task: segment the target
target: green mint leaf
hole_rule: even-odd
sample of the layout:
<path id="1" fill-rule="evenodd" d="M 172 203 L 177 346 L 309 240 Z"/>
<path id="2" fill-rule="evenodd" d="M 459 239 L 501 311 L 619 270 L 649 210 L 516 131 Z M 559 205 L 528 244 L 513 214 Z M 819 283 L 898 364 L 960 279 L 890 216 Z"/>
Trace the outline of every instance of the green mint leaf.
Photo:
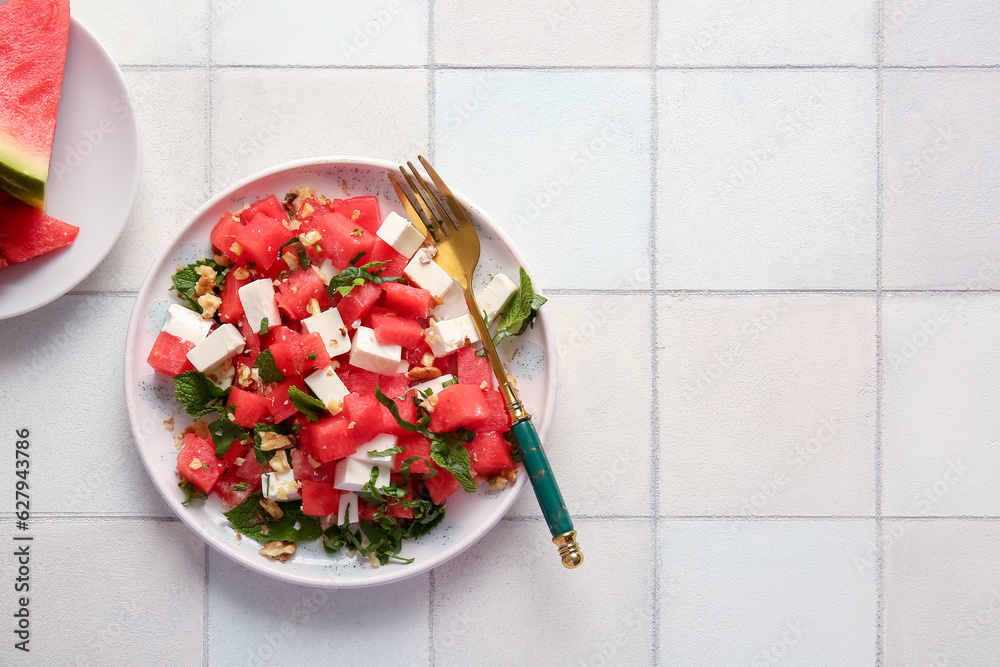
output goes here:
<path id="1" fill-rule="evenodd" d="M 196 271 L 199 266 L 210 266 L 219 274 L 216 279 L 218 288 L 222 286 L 226 268 L 209 259 L 201 259 L 180 269 L 173 275 L 172 280 L 174 288 L 189 307 L 199 313 L 203 312 L 202 307 L 197 303 L 196 286 L 201 277 Z"/>
<path id="2" fill-rule="evenodd" d="M 416 424 L 411 423 L 405 420 L 400 416 L 398 407 L 396 403 L 382 392 L 380 387 L 376 386 L 375 397 L 381 404 L 387 408 L 399 426 L 401 428 L 407 431 L 424 433 L 426 427 L 430 420 L 428 415 L 425 423 L 423 419 Z"/>
<path id="3" fill-rule="evenodd" d="M 243 491 L 249 488 L 249 484 L 246 482 L 240 482 L 231 486 L 231 490 L 236 491 Z"/>
<path id="4" fill-rule="evenodd" d="M 257 369 L 261 381 L 265 383 L 272 383 L 284 381 L 284 376 L 278 368 L 275 361 L 271 350 L 262 350 L 253 364 L 253 368 Z"/>
<path id="5" fill-rule="evenodd" d="M 307 253 L 303 250 L 299 250 L 297 254 L 299 267 L 304 270 L 309 268 L 311 264 L 311 261 Z"/>
<path id="6" fill-rule="evenodd" d="M 443 520 L 445 515 L 445 504 L 435 505 L 430 500 L 417 499 L 409 502 L 403 500 L 404 507 L 411 507 L 414 511 L 414 516 L 404 533 L 404 539 L 415 539 L 427 534 Z"/>
<path id="7" fill-rule="evenodd" d="M 387 457 L 404 451 L 404 448 L 397 446 L 396 447 L 388 448 L 384 450 L 379 451 L 373 450 L 368 450 L 368 455 L 375 457 Z"/>
<path id="8" fill-rule="evenodd" d="M 315 540 L 323 534 L 317 518 L 303 514 L 300 501 L 280 502 L 278 504 L 284 514 L 276 521 L 260 507 L 261 494 L 252 494 L 241 503 L 224 514 L 236 530 L 262 544 L 273 541 L 306 542 Z"/>
<path id="9" fill-rule="evenodd" d="M 352 258 L 349 262 L 349 266 L 356 266 L 357 262 L 361 260 L 361 258 L 367 253 L 363 252 L 360 252 Z"/>
<path id="10" fill-rule="evenodd" d="M 224 405 L 230 389 L 223 389 L 217 385 L 205 375 L 197 371 L 188 371 L 174 377 L 175 393 L 189 415 L 198 419 L 206 414 L 219 410 Z"/>
<path id="11" fill-rule="evenodd" d="M 325 412 L 326 407 L 320 400 L 294 386 L 289 388 L 289 398 L 294 406 L 308 418 L 313 423 L 317 422 Z"/>
<path id="12" fill-rule="evenodd" d="M 284 202 L 289 202 L 295 199 L 297 196 L 293 193 L 287 193 L 284 197 Z"/>
<path id="13" fill-rule="evenodd" d="M 311 360 L 315 360 L 317 357 L 317 353 L 312 353 L 308 355 L 307 354 L 307 358 Z"/>
<path id="14" fill-rule="evenodd" d="M 261 319 L 260 329 L 258 330 L 259 335 L 263 335 L 267 334 L 269 327 L 269 318 L 265 317 Z"/>
<path id="15" fill-rule="evenodd" d="M 498 327 L 502 330 L 515 330 L 524 320 L 530 316 L 532 302 L 534 294 L 530 278 L 522 267 L 520 273 L 520 286 L 514 297 L 501 314 Z"/>
<path id="16" fill-rule="evenodd" d="M 389 261 L 370 262 L 360 266 L 350 266 L 339 273 L 331 279 L 328 288 L 328 294 L 332 299 L 336 293 L 346 296 L 356 287 L 360 286 L 367 282 L 378 284 L 389 282 L 397 282 L 405 284 L 405 278 L 397 276 L 381 276 L 379 272 Z M 355 257 L 355 261 L 361 257 Z"/>
<path id="17" fill-rule="evenodd" d="M 371 495 L 377 502 L 381 503 L 385 502 L 385 499 L 376 486 L 380 473 L 379 466 L 372 466 L 370 477 L 368 482 L 363 485 L 362 491 Z"/>
<path id="18" fill-rule="evenodd" d="M 436 434 L 431 443 L 431 458 L 437 465 L 451 473 L 455 479 L 467 493 L 475 493 L 477 489 L 472 481 L 470 457 L 468 451 L 463 443 L 457 439 L 444 434 Z"/>
<path id="19" fill-rule="evenodd" d="M 211 423 L 208 427 L 214 445 L 216 449 L 216 457 L 221 458 L 228 454 L 232 444 L 237 441 L 241 441 L 249 438 L 249 433 L 242 427 L 229 419 L 228 414 L 229 410 L 227 408 L 226 413 L 218 419 Z"/>
<path id="20" fill-rule="evenodd" d="M 448 387 L 458 383 L 458 379 L 457 378 L 453 378 L 449 380 L 448 380 L 443 383 L 442 384 L 442 390 Z"/>
<path id="21" fill-rule="evenodd" d="M 186 505 L 196 499 L 206 499 L 208 495 L 186 480 L 179 482 L 178 486 L 184 491 L 185 497 L 181 504 Z"/>

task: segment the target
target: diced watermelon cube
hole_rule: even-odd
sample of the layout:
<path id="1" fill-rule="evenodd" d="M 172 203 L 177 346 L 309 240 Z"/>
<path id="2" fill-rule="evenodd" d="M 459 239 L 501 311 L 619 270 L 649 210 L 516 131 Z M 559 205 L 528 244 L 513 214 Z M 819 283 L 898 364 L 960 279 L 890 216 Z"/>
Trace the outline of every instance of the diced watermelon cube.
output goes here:
<path id="1" fill-rule="evenodd" d="M 484 381 L 487 389 L 492 387 L 492 372 L 489 362 L 486 357 L 476 356 L 476 349 L 469 347 L 458 349 L 456 356 L 458 383 L 481 386 Z"/>
<path id="2" fill-rule="evenodd" d="M 315 516 L 327 516 L 338 512 L 340 491 L 331 483 L 306 479 L 301 481 L 302 508 L 303 514 Z"/>
<path id="3" fill-rule="evenodd" d="M 348 199 L 337 199 L 333 201 L 335 211 L 354 221 L 364 229 L 375 235 L 382 222 L 377 196 L 359 196 Z"/>
<path id="4" fill-rule="evenodd" d="M 353 323 L 362 320 L 383 293 L 377 284 L 366 283 L 354 288 L 349 294 L 341 299 L 337 307 L 346 326 L 353 329 Z"/>
<path id="5" fill-rule="evenodd" d="M 226 464 L 227 472 L 230 467 L 233 467 L 236 459 L 245 457 L 245 456 L 248 451 L 248 447 L 240 442 L 238 441 L 231 444 L 229 451 L 222 457 L 222 461 Z"/>
<path id="6" fill-rule="evenodd" d="M 438 395 L 438 402 L 434 407 L 429 428 L 434 432 L 452 431 L 462 427 L 476 430 L 481 429 L 489 413 L 484 391 L 478 387 L 473 385 L 454 384 L 444 389 Z"/>
<path id="7" fill-rule="evenodd" d="M 401 419 L 411 424 L 417 423 L 417 409 L 410 398 L 392 398 L 395 403 Z M 383 432 L 403 437 L 412 433 L 402 428 L 388 410 L 384 408 L 383 417 Z"/>
<path id="8" fill-rule="evenodd" d="M 398 374 L 390 376 L 379 376 L 379 385 L 383 394 L 389 397 L 400 397 L 404 395 L 409 386 L 409 381 L 406 374 Z"/>
<path id="9" fill-rule="evenodd" d="M 404 451 L 394 455 L 394 463 L 393 468 L 396 472 L 400 472 L 402 463 L 411 457 L 421 457 L 421 459 L 410 463 L 410 473 L 427 473 L 431 470 L 429 466 L 431 446 L 430 440 L 420 434 L 409 433 L 405 436 L 400 437 L 397 443 Z"/>
<path id="10" fill-rule="evenodd" d="M 287 377 L 294 375 L 303 375 L 312 370 L 327 367 L 332 363 L 321 336 L 317 333 L 296 335 L 298 336 L 271 345 L 270 349 L 280 372 Z"/>
<path id="11" fill-rule="evenodd" d="M 255 481 L 258 486 L 261 482 L 261 477 L 264 473 L 265 469 L 257 460 L 252 452 L 248 456 L 244 457 L 244 462 L 239 467 L 236 472 L 239 478 L 251 482 L 251 487 Z"/>
<path id="12" fill-rule="evenodd" d="M 434 358 L 433 353 L 425 341 L 412 348 L 403 350 L 403 357 L 409 362 L 411 366 L 417 366 L 419 367 L 424 365 L 423 361 L 425 356 L 429 354 L 432 359 Z"/>
<path id="13" fill-rule="evenodd" d="M 359 521 L 370 521 L 374 519 L 374 517 L 378 510 L 380 504 L 368 504 L 364 499 L 359 499 L 358 514 Z"/>
<path id="14" fill-rule="evenodd" d="M 233 387 L 230 392 L 227 405 L 236 406 L 233 415 L 234 422 L 245 428 L 251 428 L 258 423 L 262 423 L 270 414 L 270 403 L 267 398 Z"/>
<path id="15" fill-rule="evenodd" d="M 382 413 L 383 407 L 374 396 L 367 395 L 363 396 L 352 393 L 346 396 L 343 401 L 343 413 L 350 423 L 354 424 L 353 429 L 355 437 L 358 443 L 362 444 L 369 441 L 384 430 Z"/>
<path id="16" fill-rule="evenodd" d="M 244 314 L 244 308 L 238 294 L 239 288 L 249 283 L 249 279 L 240 280 L 229 274 L 226 278 L 221 294 L 222 303 L 218 311 L 221 321 L 225 323 L 238 323 Z"/>
<path id="17" fill-rule="evenodd" d="M 372 326 L 376 340 L 381 344 L 392 345 L 398 345 L 405 348 L 412 348 L 417 346 L 420 342 L 424 341 L 423 328 L 417 320 L 397 316 L 393 314 L 372 315 Z"/>
<path id="18" fill-rule="evenodd" d="M 339 373 L 342 381 L 350 392 L 361 395 L 374 395 L 375 389 L 379 383 L 380 375 L 367 370 L 350 367 Z"/>
<path id="19" fill-rule="evenodd" d="M 425 479 L 425 485 L 429 493 L 434 504 L 439 505 L 445 501 L 450 496 L 463 488 L 454 478 L 451 473 L 443 469 L 432 463 L 432 467 L 438 471 L 436 475 Z"/>
<path id="20" fill-rule="evenodd" d="M 348 428 L 349 422 L 342 413 L 335 416 L 321 419 L 314 424 L 310 424 L 304 427 L 299 437 L 300 447 L 306 452 L 322 463 L 326 463 L 347 457 L 356 451 L 358 444 L 354 436 L 353 429 Z"/>
<path id="21" fill-rule="evenodd" d="M 301 334 L 288 326 L 282 325 L 275 326 L 271 325 L 268 330 L 266 346 L 269 347 L 277 343 L 296 339 Z"/>
<path id="22" fill-rule="evenodd" d="M 405 268 L 409 260 L 382 239 L 377 237 L 372 249 L 367 259 L 372 262 L 389 262 L 381 266 L 381 271 L 380 275 L 387 277 L 394 276 L 402 276 Z"/>
<path id="23" fill-rule="evenodd" d="M 258 476 L 257 483 L 258 487 L 254 488 L 249 481 L 238 477 L 236 468 L 226 470 L 226 471 L 216 484 L 213 490 L 227 506 L 234 507 L 240 504 L 250 495 L 259 491 L 260 479 Z M 233 488 L 239 485 L 239 488 Z"/>
<path id="24" fill-rule="evenodd" d="M 294 386 L 302 391 L 306 391 L 306 386 L 304 381 L 301 377 L 295 376 L 275 385 L 265 396 L 268 402 L 268 409 L 275 423 L 281 422 L 295 415 L 298 411 L 289 398 L 289 389 Z"/>
<path id="25" fill-rule="evenodd" d="M 189 432 L 184 439 L 184 446 L 178 454 L 177 471 L 180 477 L 206 493 L 210 492 L 222 474 L 226 464 L 215 456 L 215 448 L 212 443 Z"/>
<path id="26" fill-rule="evenodd" d="M 287 229 L 281 221 L 263 214 L 258 214 L 236 232 L 236 241 L 243 251 L 235 262 L 245 264 L 252 262 L 258 267 L 266 271 L 275 265 L 279 260 L 279 249 L 294 236 L 293 232 Z"/>
<path id="27" fill-rule="evenodd" d="M 310 205 L 312 209 L 312 214 L 308 216 L 303 216 L 301 210 L 304 206 L 300 207 L 300 217 L 303 217 L 307 219 L 310 217 L 319 216 L 334 212 L 333 203 L 332 201 L 324 198 L 325 204 L 315 197 L 307 197 L 304 202 Z"/>
<path id="28" fill-rule="evenodd" d="M 232 247 L 236 240 L 237 231 L 244 225 L 240 218 L 228 212 L 225 212 L 213 229 L 210 235 L 211 242 L 219 252 L 234 261 L 238 260 L 240 256 L 233 251 Z"/>
<path id="29" fill-rule="evenodd" d="M 187 353 L 196 346 L 192 343 L 164 331 L 160 333 L 155 341 L 148 357 L 147 362 L 156 372 L 165 374 L 172 377 L 181 373 L 194 370 L 194 367 L 187 358 Z"/>
<path id="30" fill-rule="evenodd" d="M 261 343 L 259 333 L 251 328 L 246 316 L 240 318 L 240 330 L 246 342 L 246 350 L 249 354 L 249 365 L 253 365 L 260 353 L 261 349 Z"/>
<path id="31" fill-rule="evenodd" d="M 362 321 L 362 325 L 369 328 L 373 328 L 372 318 L 377 315 L 396 314 L 390 309 L 375 304 L 368 312 Z"/>
<path id="32" fill-rule="evenodd" d="M 397 283 L 382 283 L 381 287 L 386 295 L 386 305 L 402 315 L 423 318 L 427 317 L 431 304 L 431 295 L 429 291 L 421 288 Z"/>
<path id="33" fill-rule="evenodd" d="M 506 402 L 501 393 L 496 389 L 484 391 L 484 398 L 486 406 L 486 412 L 481 422 L 480 429 L 487 431 L 493 431 L 504 433 L 510 430 L 510 415 L 507 409 Z"/>
<path id="34" fill-rule="evenodd" d="M 494 475 L 503 470 L 512 468 L 516 465 L 511 456 L 510 445 L 499 432 L 479 432 L 467 446 L 470 456 L 472 469 L 477 473 L 483 475 Z"/>
<path id="35" fill-rule="evenodd" d="M 261 214 L 276 220 L 281 221 L 287 220 L 287 217 L 284 206 L 280 203 L 275 195 L 271 195 L 263 199 L 259 200 L 240 213 L 240 218 L 243 223 L 246 224 L 252 221 L 256 215 Z"/>
<path id="36" fill-rule="evenodd" d="M 291 454 L 293 473 L 296 480 L 310 480 L 326 482 L 333 482 L 336 466 L 335 462 L 324 464 L 314 467 L 309 460 L 309 454 L 300 448 L 291 449 Z M 318 463 L 318 460 L 312 459 Z"/>
<path id="37" fill-rule="evenodd" d="M 314 299 L 321 310 L 326 310 L 331 305 L 326 286 L 315 272 L 311 270 L 297 270 L 282 281 L 278 288 L 276 300 L 280 308 L 295 320 L 305 319 L 311 315 L 308 309 L 310 301 Z"/>
<path id="38" fill-rule="evenodd" d="M 374 233 L 365 229 L 339 213 L 332 213 L 317 217 L 313 216 L 312 226 L 322 237 L 320 244 L 324 255 L 331 260 L 336 267 L 347 267 L 352 259 L 359 254 L 367 254 L 372 250 L 376 237 Z M 365 259 L 360 263 L 365 263 L 369 260 Z"/>
<path id="39" fill-rule="evenodd" d="M 402 499 L 398 500 L 395 498 L 387 498 L 387 502 L 386 515 L 398 518 L 413 518 L 413 509 L 402 506 L 401 501 L 413 501 L 413 477 L 411 477 L 406 487 L 406 492 Z M 402 485 L 402 476 L 394 472 L 391 476 L 391 480 L 398 485 Z"/>

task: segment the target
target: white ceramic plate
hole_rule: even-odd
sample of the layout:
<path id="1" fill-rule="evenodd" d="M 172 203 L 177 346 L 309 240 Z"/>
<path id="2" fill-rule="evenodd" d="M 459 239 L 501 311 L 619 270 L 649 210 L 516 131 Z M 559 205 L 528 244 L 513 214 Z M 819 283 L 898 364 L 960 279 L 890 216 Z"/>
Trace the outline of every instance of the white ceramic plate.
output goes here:
<path id="1" fill-rule="evenodd" d="M 174 397 L 172 379 L 152 372 L 145 360 L 163 324 L 167 307 L 178 299 L 169 292 L 176 265 L 192 262 L 210 253 L 209 232 L 222 215 L 272 193 L 280 198 L 295 185 L 313 185 L 318 192 L 332 198 L 366 194 L 379 196 L 382 216 L 392 211 L 405 215 L 386 176 L 393 163 L 365 158 L 328 157 L 291 162 L 261 172 L 224 190 L 198 210 L 153 264 L 139 294 L 129 324 L 125 363 L 125 387 L 129 415 L 138 450 L 154 483 L 179 517 L 215 549 L 252 570 L 293 583 L 329 587 L 363 587 L 396 581 L 420 574 L 450 559 L 472 545 L 502 518 L 528 481 L 522 468 L 515 484 L 499 493 L 456 494 L 449 499 L 446 519 L 427 536 L 405 543 L 401 556 L 416 559 L 411 565 L 391 564 L 374 569 L 342 553 L 330 556 L 317 543 L 301 545 L 293 559 L 283 564 L 258 555 L 259 544 L 247 538 L 239 539 L 221 512 L 221 504 L 216 496 L 184 506 L 176 472 L 177 451 L 171 434 L 163 427 L 163 421 L 173 416 L 179 431 L 192 422 Z M 509 367 L 518 381 L 520 392 L 544 441 L 551 421 L 555 398 L 556 371 L 555 338 L 543 310 L 534 328 L 502 350 L 502 356 L 520 348 Z M 514 278 L 525 261 L 501 228 L 475 205 L 456 192 L 476 222 L 482 241 L 482 258 L 476 277 L 483 285 L 490 275 L 501 271 Z"/>
<path id="2" fill-rule="evenodd" d="M 26 313 L 49 303 L 75 287 L 99 265 L 119 238 L 133 205 L 138 186 L 140 156 L 138 127 L 134 109 L 121 73 L 109 54 L 92 34 L 74 18 L 71 23 L 59 111 L 47 186 L 46 213 L 80 228 L 76 241 L 69 247 L 0 271 L 0 320 Z"/>

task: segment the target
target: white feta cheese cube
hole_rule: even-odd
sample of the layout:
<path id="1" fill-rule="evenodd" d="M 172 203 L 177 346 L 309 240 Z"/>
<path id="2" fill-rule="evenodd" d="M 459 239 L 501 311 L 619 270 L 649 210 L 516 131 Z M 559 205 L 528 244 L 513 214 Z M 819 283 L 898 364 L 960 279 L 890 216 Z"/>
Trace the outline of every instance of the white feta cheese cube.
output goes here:
<path id="1" fill-rule="evenodd" d="M 350 392 L 331 366 L 328 367 L 315 371 L 305 378 L 305 383 L 326 407 L 327 411 L 332 415 L 338 414 L 342 410 L 343 400 Z"/>
<path id="2" fill-rule="evenodd" d="M 397 437 L 389 434 L 379 434 L 370 441 L 359 446 L 356 452 L 348 457 L 364 463 L 369 466 L 375 465 L 386 466 L 391 466 L 393 461 L 393 456 L 374 457 L 368 454 L 369 451 L 381 451 L 395 447 L 397 444 Z"/>
<path id="3" fill-rule="evenodd" d="M 350 352 L 351 342 L 339 311 L 335 308 L 331 308 L 317 315 L 308 317 L 302 320 L 302 324 L 308 333 L 317 333 L 322 337 L 328 353 L 331 358 Z"/>
<path id="4" fill-rule="evenodd" d="M 436 306 L 431 309 L 431 315 L 437 320 L 448 320 L 460 317 L 469 313 L 469 309 L 462 288 L 457 282 L 453 280 L 451 285 L 440 298 L 442 303 Z"/>
<path id="5" fill-rule="evenodd" d="M 264 473 L 261 478 L 262 484 L 262 492 L 264 496 L 272 500 L 282 501 L 291 500 L 297 500 L 301 499 L 301 495 L 300 491 L 301 483 L 295 480 L 293 471 L 289 470 L 283 473 L 271 472 Z"/>
<path id="6" fill-rule="evenodd" d="M 238 295 L 251 329 L 256 332 L 260 331 L 263 319 L 268 319 L 268 328 L 281 324 L 281 317 L 276 303 L 274 285 L 270 279 L 259 279 L 239 288 Z"/>
<path id="7" fill-rule="evenodd" d="M 204 340 L 208 335 L 213 324 L 213 320 L 207 320 L 197 313 L 179 304 L 172 304 L 168 309 L 166 320 L 162 330 L 165 332 L 189 342 L 196 344 Z"/>
<path id="8" fill-rule="evenodd" d="M 229 388 L 232 384 L 235 377 L 235 367 L 230 358 L 227 358 L 220 363 L 204 371 L 207 377 L 223 389 Z"/>
<path id="9" fill-rule="evenodd" d="M 438 322 L 425 330 L 425 340 L 436 357 L 442 357 L 458 349 L 481 341 L 471 315 L 464 315 L 457 318 Z"/>
<path id="10" fill-rule="evenodd" d="M 339 272 L 330 259 L 325 259 L 319 267 L 312 265 L 312 266 L 316 271 L 323 282 L 328 285 L 334 276 L 336 276 Z"/>
<path id="11" fill-rule="evenodd" d="M 338 462 L 335 470 L 334 485 L 337 489 L 356 492 L 361 491 L 366 484 L 370 481 L 373 467 L 378 470 L 376 488 L 388 485 L 390 481 L 389 466 L 379 465 L 375 466 L 352 458 L 345 458 Z"/>
<path id="12" fill-rule="evenodd" d="M 485 312 L 484 321 L 489 325 L 511 300 L 519 288 L 505 274 L 497 274 L 484 289 L 475 293 L 476 302 L 480 309 Z"/>
<path id="13" fill-rule="evenodd" d="M 395 375 L 400 364 L 402 348 L 398 345 L 385 345 L 378 343 L 375 337 L 374 330 L 368 327 L 359 326 L 355 335 L 349 359 L 350 364 L 359 368 L 384 375 Z"/>
<path id="14" fill-rule="evenodd" d="M 397 367 L 396 374 L 403 374 L 408 372 L 410 368 L 410 364 L 406 359 L 402 359 Z"/>
<path id="15" fill-rule="evenodd" d="M 454 280 L 432 259 L 433 255 L 425 248 L 418 251 L 404 269 L 404 276 L 415 283 L 420 287 L 429 291 L 432 296 L 440 299 L 451 286 Z"/>
<path id="16" fill-rule="evenodd" d="M 377 235 L 409 260 L 425 241 L 425 236 L 408 220 L 394 212 L 390 212 L 377 231 Z"/>
<path id="17" fill-rule="evenodd" d="M 345 521 L 349 524 L 359 524 L 359 505 L 360 501 L 357 495 L 353 492 L 346 491 L 340 494 L 339 501 L 337 519 L 337 525 L 342 525 Z"/>
<path id="18" fill-rule="evenodd" d="M 425 395 L 427 390 L 430 389 L 435 394 L 440 393 L 444 387 L 442 386 L 446 383 L 455 380 L 454 375 L 446 374 L 439 377 L 410 387 L 410 390 L 416 390 L 421 396 Z"/>
<path id="19" fill-rule="evenodd" d="M 239 331 L 234 325 L 228 323 L 222 325 L 214 331 L 205 339 L 188 352 L 187 357 L 198 371 L 204 372 L 217 364 L 242 351 L 246 342 Z"/>

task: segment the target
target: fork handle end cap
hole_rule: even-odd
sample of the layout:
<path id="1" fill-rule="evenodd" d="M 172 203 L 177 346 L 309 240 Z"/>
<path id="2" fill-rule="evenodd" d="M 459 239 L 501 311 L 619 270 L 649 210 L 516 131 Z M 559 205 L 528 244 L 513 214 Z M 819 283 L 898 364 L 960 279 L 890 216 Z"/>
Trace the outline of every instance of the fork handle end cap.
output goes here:
<path id="1" fill-rule="evenodd" d="M 584 557 L 576 540 L 577 534 L 575 530 L 554 537 L 552 541 L 558 547 L 563 566 L 568 569 L 574 569 L 580 566 L 584 561 Z"/>

